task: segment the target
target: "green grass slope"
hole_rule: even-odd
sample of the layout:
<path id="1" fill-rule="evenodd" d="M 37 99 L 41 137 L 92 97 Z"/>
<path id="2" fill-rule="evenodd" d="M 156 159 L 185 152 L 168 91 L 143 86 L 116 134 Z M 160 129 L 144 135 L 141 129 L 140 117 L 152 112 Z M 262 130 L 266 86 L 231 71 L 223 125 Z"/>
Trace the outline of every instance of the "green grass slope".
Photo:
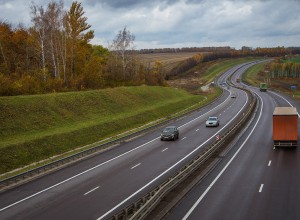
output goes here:
<path id="1" fill-rule="evenodd" d="M 139 87 L 128 87 L 82 92 L 75 92 L 27 96 L 5 97 L 0 97 L 0 174 L 4 173 L 23 166 L 87 145 L 121 133 L 180 111 L 190 106 L 203 101 L 206 97 L 193 95 L 181 90 L 165 87 L 155 87 L 141 86 Z"/>

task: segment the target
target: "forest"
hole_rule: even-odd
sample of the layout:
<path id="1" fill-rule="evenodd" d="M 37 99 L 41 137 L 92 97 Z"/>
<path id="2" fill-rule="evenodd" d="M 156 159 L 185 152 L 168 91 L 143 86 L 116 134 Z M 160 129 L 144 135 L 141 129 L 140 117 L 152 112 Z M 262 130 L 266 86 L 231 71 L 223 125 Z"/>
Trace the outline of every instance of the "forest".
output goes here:
<path id="1" fill-rule="evenodd" d="M 143 67 L 138 59 L 137 53 L 133 50 L 134 36 L 126 27 L 118 32 L 109 49 L 99 45 L 93 45 L 89 42 L 94 38 L 94 33 L 87 21 L 84 10 L 81 4 L 77 1 L 73 2 L 69 10 L 65 11 L 62 1 L 58 2 L 52 1 L 45 7 L 32 4 L 31 9 L 31 16 L 32 26 L 28 28 L 22 26 L 14 27 L 6 21 L 0 21 L 0 95 L 36 94 L 41 93 L 95 89 L 119 86 L 147 84 L 152 85 L 162 85 L 163 78 L 161 66 L 158 62 L 150 71 Z"/>
<path id="2" fill-rule="evenodd" d="M 165 85 L 169 76 L 177 75 L 200 63 L 223 58 L 232 58 L 248 56 L 282 56 L 297 52 L 300 48 L 286 48 L 282 47 L 274 48 L 244 48 L 236 50 L 229 47 L 177 48 L 164 48 L 135 50 L 134 42 L 135 36 L 125 27 L 119 31 L 108 48 L 90 43 L 94 37 L 94 33 L 87 21 L 84 10 L 80 2 L 74 1 L 66 11 L 62 1 L 52 1 L 45 7 L 32 3 L 30 8 L 31 26 L 27 27 L 20 25 L 16 27 L 7 21 L 0 21 L 0 95 L 5 96 L 73 91 L 77 91 L 121 86 L 144 85 Z M 166 72 L 161 62 L 157 61 L 151 66 L 140 61 L 139 54 L 148 53 L 166 53 L 195 52 L 199 52 L 199 54 L 181 63 L 170 72 Z"/>

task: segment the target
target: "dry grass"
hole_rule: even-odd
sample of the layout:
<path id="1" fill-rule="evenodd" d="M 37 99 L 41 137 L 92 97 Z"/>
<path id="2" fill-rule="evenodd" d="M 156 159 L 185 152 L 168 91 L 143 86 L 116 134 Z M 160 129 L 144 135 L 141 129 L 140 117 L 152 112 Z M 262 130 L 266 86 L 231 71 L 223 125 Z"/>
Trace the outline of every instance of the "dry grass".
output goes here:
<path id="1" fill-rule="evenodd" d="M 145 54 L 141 54 L 139 55 L 143 64 L 151 66 L 152 67 L 156 61 L 159 61 L 163 65 L 166 72 L 170 71 L 173 68 L 181 61 L 185 60 L 194 56 L 195 55 L 201 53 L 199 52 L 182 52 L 178 53 L 157 53 Z"/>

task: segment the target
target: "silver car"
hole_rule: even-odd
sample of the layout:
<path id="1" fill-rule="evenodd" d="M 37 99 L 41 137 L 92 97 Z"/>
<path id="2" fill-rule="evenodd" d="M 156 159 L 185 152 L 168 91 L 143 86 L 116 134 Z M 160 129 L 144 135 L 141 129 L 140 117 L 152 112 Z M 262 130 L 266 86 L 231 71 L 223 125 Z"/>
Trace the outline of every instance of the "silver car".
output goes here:
<path id="1" fill-rule="evenodd" d="M 219 126 L 219 121 L 218 117 L 209 117 L 206 122 L 206 127 L 215 127 Z"/>

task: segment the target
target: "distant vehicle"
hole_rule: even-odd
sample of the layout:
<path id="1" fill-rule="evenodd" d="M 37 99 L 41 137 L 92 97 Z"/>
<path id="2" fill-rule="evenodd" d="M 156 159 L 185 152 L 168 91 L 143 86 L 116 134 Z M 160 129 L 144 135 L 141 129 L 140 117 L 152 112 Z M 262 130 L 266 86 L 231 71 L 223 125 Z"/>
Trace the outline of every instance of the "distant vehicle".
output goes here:
<path id="1" fill-rule="evenodd" d="M 218 117 L 209 117 L 206 122 L 206 127 L 215 127 L 219 126 L 219 121 Z"/>
<path id="2" fill-rule="evenodd" d="M 297 147 L 298 139 L 298 113 L 295 107 L 277 107 L 274 109 L 273 116 L 273 138 L 274 146 L 277 147 Z"/>
<path id="3" fill-rule="evenodd" d="M 236 93 L 232 92 L 234 93 L 231 93 L 231 98 L 236 98 L 237 97 Z"/>
<path id="4" fill-rule="evenodd" d="M 174 140 L 174 141 L 179 138 L 179 132 L 177 127 L 175 126 L 170 126 L 166 127 L 162 132 L 161 134 L 161 138 L 162 142 L 164 140 Z"/>
<path id="5" fill-rule="evenodd" d="M 267 91 L 268 86 L 267 83 L 260 83 L 260 91 Z"/>
<path id="6" fill-rule="evenodd" d="M 238 83 L 240 83 L 240 78 L 237 78 L 236 81 Z"/>

